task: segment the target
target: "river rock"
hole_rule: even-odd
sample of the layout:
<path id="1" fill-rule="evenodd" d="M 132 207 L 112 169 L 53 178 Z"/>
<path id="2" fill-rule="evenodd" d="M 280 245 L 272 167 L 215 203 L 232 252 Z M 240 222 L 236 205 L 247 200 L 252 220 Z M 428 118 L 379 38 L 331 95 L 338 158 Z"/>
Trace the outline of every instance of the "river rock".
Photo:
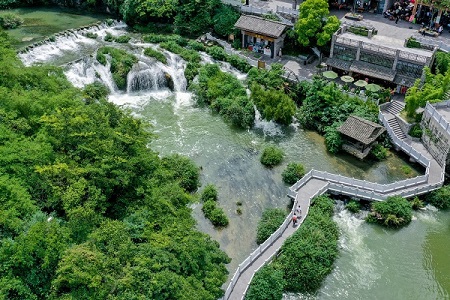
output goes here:
<path id="1" fill-rule="evenodd" d="M 27 42 L 30 41 L 34 39 L 33 37 L 25 37 L 24 38 L 23 37 L 21 41 L 23 42 Z"/>
<path id="2" fill-rule="evenodd" d="M 168 88 L 172 91 L 174 91 L 174 83 L 173 79 L 171 75 L 167 73 L 165 73 L 165 76 L 167 83 Z"/>

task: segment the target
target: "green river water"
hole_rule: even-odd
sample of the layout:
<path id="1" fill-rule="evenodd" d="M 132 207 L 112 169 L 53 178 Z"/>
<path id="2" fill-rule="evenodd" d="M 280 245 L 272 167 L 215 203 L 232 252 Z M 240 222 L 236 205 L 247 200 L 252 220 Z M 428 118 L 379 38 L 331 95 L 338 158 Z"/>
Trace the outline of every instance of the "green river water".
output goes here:
<path id="1" fill-rule="evenodd" d="M 196 107 L 190 93 L 163 90 L 150 93 L 146 92 L 132 94 L 115 92 L 111 97 L 111 101 L 131 108 L 137 116 L 150 122 L 157 137 L 148 145 L 162 155 L 178 153 L 188 156 L 202 168 L 202 184 L 214 183 L 219 189 L 219 203 L 230 219 L 230 226 L 217 231 L 203 216 L 199 204 L 193 204 L 193 213 L 198 222 L 198 228 L 219 242 L 221 247 L 233 259 L 229 265 L 230 277 L 236 268 L 257 246 L 255 242 L 257 224 L 264 209 L 273 207 L 288 208 L 291 202 L 286 195 L 288 187 L 281 181 L 281 173 L 288 162 L 301 162 L 307 170 L 312 168 L 381 183 L 386 183 L 406 178 L 405 169 L 410 171 L 409 177 L 424 172 L 416 166 L 408 166 L 408 159 L 399 154 L 393 154 L 384 162 L 362 162 L 348 155 L 331 155 L 326 152 L 322 137 L 313 132 L 305 131 L 295 126 L 282 127 L 269 122 L 257 121 L 253 129 L 247 130 L 234 129 L 224 122 L 220 116 L 211 113 L 208 109 Z M 321 289 L 314 295 L 284 295 L 286 299 L 449 299 L 450 289 L 450 214 L 429 207 L 425 210 L 416 212 L 410 225 L 400 230 L 389 230 L 363 222 L 362 216 L 354 216 L 341 209 L 336 210 L 335 219 L 341 231 L 340 254 L 333 271 L 326 279 Z M 283 165 L 268 170 L 260 164 L 259 157 L 263 147 L 273 143 L 282 148 L 286 155 Z M 32 55 L 21 57 L 29 63 L 34 60 L 55 63 L 55 59 L 47 57 L 37 49 Z M 77 48 L 73 54 L 63 50 L 61 55 L 67 55 L 71 58 L 57 57 L 56 61 L 70 61 L 74 55 L 90 55 Z M 242 202 L 242 215 L 237 214 L 238 202 Z M 85 17 L 73 14 L 67 20 Z M 55 13 L 64 24 L 65 16 Z M 95 45 L 90 43 L 86 51 L 91 51 Z M 90 73 L 80 67 L 82 76 Z M 54 50 L 52 46 L 41 48 Z"/>

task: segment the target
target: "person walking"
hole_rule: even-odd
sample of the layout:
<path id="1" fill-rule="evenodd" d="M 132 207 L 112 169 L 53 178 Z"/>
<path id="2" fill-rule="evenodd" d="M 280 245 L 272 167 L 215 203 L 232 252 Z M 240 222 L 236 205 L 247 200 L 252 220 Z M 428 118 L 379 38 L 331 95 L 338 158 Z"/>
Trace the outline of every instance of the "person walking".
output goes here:
<path id="1" fill-rule="evenodd" d="M 297 224 L 297 216 L 295 213 L 292 218 L 293 224 L 293 226 L 296 226 Z"/>
<path id="2" fill-rule="evenodd" d="M 398 14 L 396 15 L 395 24 L 398 24 L 399 19 L 399 15 Z"/>

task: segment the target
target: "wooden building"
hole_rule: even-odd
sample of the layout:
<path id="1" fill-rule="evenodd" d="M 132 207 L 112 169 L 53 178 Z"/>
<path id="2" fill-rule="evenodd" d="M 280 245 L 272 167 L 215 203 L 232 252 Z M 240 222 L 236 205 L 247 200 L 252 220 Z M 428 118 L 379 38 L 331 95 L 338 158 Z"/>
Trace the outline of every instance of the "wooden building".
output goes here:
<path id="1" fill-rule="evenodd" d="M 344 137 L 344 141 L 343 149 L 349 153 L 361 159 L 365 158 L 369 153 L 372 147 L 376 143 L 376 139 L 385 131 L 384 127 L 380 125 L 360 117 L 354 116 L 349 116 L 347 120 L 337 129 Z"/>
<path id="2" fill-rule="evenodd" d="M 242 34 L 242 47 L 252 51 L 261 53 L 272 58 L 280 54 L 280 50 L 283 46 L 286 28 L 287 26 L 279 22 L 264 19 L 256 16 L 242 15 L 235 24 L 235 28 L 240 29 Z"/>

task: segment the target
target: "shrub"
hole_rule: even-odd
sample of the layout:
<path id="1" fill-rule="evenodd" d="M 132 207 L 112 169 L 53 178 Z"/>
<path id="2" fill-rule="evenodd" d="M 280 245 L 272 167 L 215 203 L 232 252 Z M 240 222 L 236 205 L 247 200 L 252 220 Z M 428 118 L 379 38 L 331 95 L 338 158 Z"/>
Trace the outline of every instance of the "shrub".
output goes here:
<path id="1" fill-rule="evenodd" d="M 427 201 L 434 206 L 440 209 L 446 209 L 450 208 L 450 185 L 445 185 L 439 189 L 431 192 L 427 195 L 426 200 Z"/>
<path id="2" fill-rule="evenodd" d="M 174 34 L 170 35 L 154 34 L 150 34 L 145 36 L 143 38 L 145 42 L 153 43 L 172 42 L 173 42 L 182 47 L 184 47 L 188 44 L 188 40 L 184 38 L 179 35 Z"/>
<path id="3" fill-rule="evenodd" d="M 222 61 L 226 61 L 227 55 L 225 51 L 222 47 L 218 46 L 213 46 L 206 49 L 206 52 L 214 58 L 214 59 Z"/>
<path id="4" fill-rule="evenodd" d="M 415 37 L 411 37 L 407 40 L 406 47 L 409 48 L 421 48 L 421 43 L 414 38 Z"/>
<path id="5" fill-rule="evenodd" d="M 261 219 L 258 224 L 257 231 L 257 235 L 256 240 L 257 244 L 261 244 L 270 237 L 271 234 L 276 231 L 279 227 L 284 221 L 286 217 L 286 211 L 282 209 L 276 208 L 266 209 L 263 213 Z"/>
<path id="6" fill-rule="evenodd" d="M 107 32 L 104 38 L 104 41 L 109 42 L 113 42 L 114 40 L 114 36 L 109 32 Z"/>
<path id="7" fill-rule="evenodd" d="M 370 154 L 376 159 L 380 161 L 386 159 L 388 155 L 388 151 L 385 147 L 380 144 L 377 144 L 373 146 L 374 147 L 370 150 Z"/>
<path id="8" fill-rule="evenodd" d="M 251 300 L 282 299 L 284 287 L 286 284 L 285 280 L 283 277 L 283 271 L 278 268 L 273 264 L 266 265 L 257 272 L 253 278 L 250 285 L 248 290 L 245 296 L 245 300 Z"/>
<path id="9" fill-rule="evenodd" d="M 411 128 L 409 132 L 409 135 L 416 138 L 421 138 L 423 132 L 421 127 L 420 124 L 416 123 Z"/>
<path id="10" fill-rule="evenodd" d="M 167 41 L 169 42 L 164 42 L 160 43 L 160 47 L 167 50 L 171 52 L 179 55 L 185 60 L 189 62 L 198 63 L 201 61 L 201 58 L 197 51 L 186 49 L 184 48 L 175 42 L 173 41 Z"/>
<path id="11" fill-rule="evenodd" d="M 0 27 L 4 29 L 13 29 L 19 27 L 24 22 L 22 18 L 12 13 L 7 13 L 1 16 L 0 17 Z"/>
<path id="12" fill-rule="evenodd" d="M 325 127 L 325 133 L 324 138 L 325 136 L 325 142 L 327 150 L 331 153 L 336 153 L 340 151 L 342 147 L 343 143 L 343 141 L 342 137 L 340 133 L 337 129 L 338 125 L 334 125 Z"/>
<path id="13" fill-rule="evenodd" d="M 358 213 L 360 210 L 360 203 L 357 201 L 351 200 L 353 201 L 348 202 L 345 206 L 345 208 L 349 211 L 353 213 Z"/>
<path id="14" fill-rule="evenodd" d="M 126 88 L 127 84 L 127 75 L 133 66 L 138 60 L 134 55 L 130 54 L 123 50 L 111 47 L 103 47 L 98 49 L 96 58 L 101 64 L 106 65 L 106 54 L 109 54 L 111 57 L 111 64 L 110 69 L 113 78 L 118 88 L 122 90 Z"/>
<path id="15" fill-rule="evenodd" d="M 282 173 L 282 177 L 284 182 L 291 185 L 293 184 L 302 178 L 305 174 L 304 166 L 302 164 L 298 163 L 289 163 L 286 168 Z"/>
<path id="16" fill-rule="evenodd" d="M 313 199 L 307 218 L 294 234 L 286 240 L 281 250 L 280 255 L 276 261 L 280 266 L 283 271 L 286 282 L 285 290 L 288 291 L 304 293 L 313 292 L 320 288 L 322 281 L 332 270 L 333 263 L 339 253 L 337 246 L 339 235 L 339 231 L 336 223 L 332 221 L 333 209 L 333 200 L 325 196 L 320 196 Z"/>
<path id="17" fill-rule="evenodd" d="M 191 49 L 197 51 L 206 51 L 206 47 L 201 43 L 196 41 L 189 40 L 187 46 Z"/>
<path id="18" fill-rule="evenodd" d="M 96 39 L 98 36 L 98 34 L 92 32 L 88 32 L 84 35 L 87 37 L 92 39 Z"/>
<path id="19" fill-rule="evenodd" d="M 389 227 L 400 227 L 406 225 L 411 222 L 412 216 L 412 209 L 410 204 L 407 200 L 400 196 L 393 196 L 388 198 L 384 201 L 378 202 L 372 204 L 372 210 L 366 219 L 368 222 L 377 223 Z"/>
<path id="20" fill-rule="evenodd" d="M 144 55 L 149 56 L 147 57 L 152 57 L 161 62 L 164 64 L 167 64 L 167 59 L 165 55 L 159 51 L 152 48 L 146 48 L 144 51 Z"/>
<path id="21" fill-rule="evenodd" d="M 118 43 L 128 43 L 131 39 L 131 37 L 126 35 L 121 35 L 121 36 L 114 38 L 114 41 Z"/>
<path id="22" fill-rule="evenodd" d="M 413 210 L 417 210 L 424 207 L 424 205 L 423 201 L 422 201 L 417 197 L 415 197 L 411 202 L 411 206 Z"/>
<path id="23" fill-rule="evenodd" d="M 214 26 L 213 25 L 214 32 L 223 37 L 226 37 L 234 31 L 234 25 L 239 18 L 240 17 L 240 13 L 230 5 L 221 5 L 217 10 L 213 18 L 213 22 Z"/>
<path id="24" fill-rule="evenodd" d="M 226 59 L 230 64 L 231 65 L 240 71 L 244 73 L 247 73 L 252 67 L 246 60 L 236 55 L 227 55 Z"/>
<path id="25" fill-rule="evenodd" d="M 218 193 L 216 188 L 213 184 L 210 184 L 206 185 L 201 195 L 201 201 L 204 202 L 208 201 L 209 200 L 217 201 L 218 199 Z"/>
<path id="26" fill-rule="evenodd" d="M 203 203 L 203 205 L 202 210 L 206 218 L 210 220 L 212 224 L 216 227 L 224 227 L 228 225 L 229 221 L 222 209 L 217 207 L 217 203 L 213 200 L 207 200 L 207 201 Z"/>
<path id="27" fill-rule="evenodd" d="M 260 161 L 262 164 L 268 167 L 272 167 L 277 165 L 281 163 L 283 159 L 284 155 L 283 151 L 280 149 L 274 146 L 267 146 L 263 151 Z"/>
<path id="28" fill-rule="evenodd" d="M 184 74 L 185 77 L 187 81 L 187 84 L 190 85 L 190 84 L 198 74 L 201 66 L 199 63 L 196 63 L 188 62 L 185 69 Z"/>

